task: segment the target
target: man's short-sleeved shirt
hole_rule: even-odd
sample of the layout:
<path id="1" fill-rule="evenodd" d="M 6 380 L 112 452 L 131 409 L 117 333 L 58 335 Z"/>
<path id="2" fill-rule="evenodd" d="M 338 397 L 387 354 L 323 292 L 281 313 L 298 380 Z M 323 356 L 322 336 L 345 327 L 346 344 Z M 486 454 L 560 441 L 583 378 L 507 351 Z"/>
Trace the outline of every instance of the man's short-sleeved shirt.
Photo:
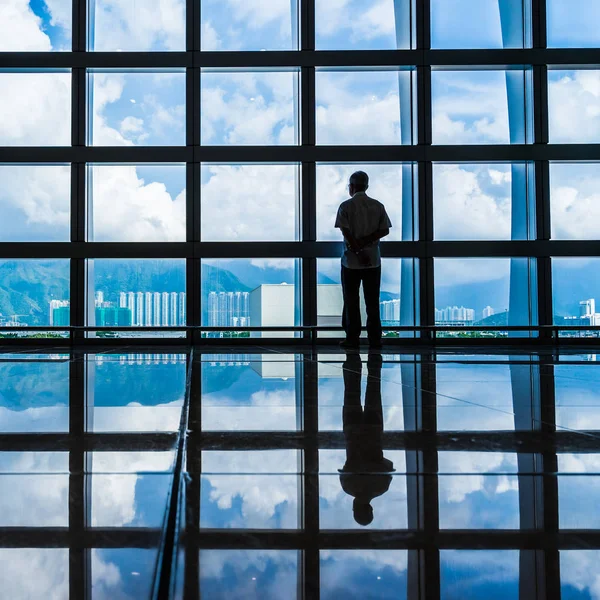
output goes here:
<path id="1" fill-rule="evenodd" d="M 335 224 L 335 228 L 348 228 L 355 239 L 359 239 L 374 233 L 379 230 L 391 228 L 392 224 L 382 203 L 370 197 L 365 192 L 358 192 L 350 199 L 342 203 L 339 207 Z M 364 248 L 360 258 L 346 247 L 342 259 L 342 266 L 352 269 L 377 268 L 381 265 L 380 245 L 378 241 Z"/>

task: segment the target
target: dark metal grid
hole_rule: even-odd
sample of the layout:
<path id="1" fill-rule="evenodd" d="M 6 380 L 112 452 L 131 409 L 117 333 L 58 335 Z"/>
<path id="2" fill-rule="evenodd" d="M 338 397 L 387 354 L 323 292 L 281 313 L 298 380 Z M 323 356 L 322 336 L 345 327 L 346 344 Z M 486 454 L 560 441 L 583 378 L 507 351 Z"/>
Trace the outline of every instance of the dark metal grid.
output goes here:
<path id="1" fill-rule="evenodd" d="M 559 550 L 600 548 L 600 531 L 560 530 L 558 521 L 557 452 L 600 453 L 600 439 L 596 432 L 556 431 L 554 364 L 570 364 L 569 358 L 551 354 L 530 358 L 509 356 L 499 364 L 529 366 L 531 417 L 534 421 L 531 430 L 496 432 L 447 432 L 438 430 L 436 364 L 469 363 L 459 354 L 454 361 L 434 353 L 403 356 L 397 363 L 413 367 L 415 375 L 416 430 L 384 433 L 384 448 L 406 450 L 409 514 L 422 515 L 405 530 L 368 531 L 324 530 L 319 525 L 319 449 L 346 447 L 342 432 L 320 432 L 318 426 L 318 360 L 328 362 L 326 357 L 309 352 L 297 357 L 299 432 L 204 432 L 202 426 L 202 372 L 212 367 L 198 358 L 189 362 L 186 389 L 188 414 L 184 412 L 181 423 L 188 422 L 189 432 L 186 450 L 180 437 L 176 462 L 186 470 L 186 525 L 179 542 L 185 550 L 185 597 L 199 597 L 199 549 L 294 549 L 300 551 L 300 598 L 318 598 L 320 549 L 409 549 L 409 593 L 414 599 L 440 598 L 440 549 L 521 549 L 520 584 L 530 598 L 560 597 Z M 68 434 L 0 434 L 0 442 L 4 451 L 70 451 L 69 527 L 0 527 L 0 548 L 69 547 L 71 597 L 86 598 L 91 586 L 90 548 L 156 548 L 162 539 L 160 530 L 137 528 L 91 528 L 89 514 L 90 482 L 84 462 L 86 451 L 158 450 L 175 448 L 177 433 L 135 434 L 99 434 L 86 432 L 85 402 L 89 374 L 85 367 L 86 354 L 72 354 L 70 366 L 70 421 Z M 212 530 L 200 528 L 200 486 L 202 451 L 263 450 L 284 448 L 297 449 L 302 459 L 299 470 L 301 515 L 299 531 Z M 530 460 L 519 461 L 519 484 L 521 524 L 520 530 L 439 530 L 438 455 L 439 451 L 511 452 Z M 522 379 L 513 381 L 513 399 L 516 411 L 524 389 Z M 163 590 L 171 588 L 168 568 L 159 571 Z M 161 559 L 161 564 L 171 566 L 175 547 Z M 176 531 L 172 522 L 166 532 L 174 543 Z M 170 513 L 172 519 L 176 502 L 172 501 Z"/>

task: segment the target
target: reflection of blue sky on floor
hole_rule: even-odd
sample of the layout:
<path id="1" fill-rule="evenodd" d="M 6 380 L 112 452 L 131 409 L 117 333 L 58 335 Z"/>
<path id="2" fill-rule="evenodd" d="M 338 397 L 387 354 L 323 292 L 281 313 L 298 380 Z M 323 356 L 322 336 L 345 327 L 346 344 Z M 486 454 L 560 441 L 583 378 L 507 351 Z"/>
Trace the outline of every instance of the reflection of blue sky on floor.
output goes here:
<path id="1" fill-rule="evenodd" d="M 519 504 L 517 468 L 517 454 L 511 454 L 472 452 L 439 452 L 438 456 L 440 473 L 455 473 L 455 475 L 440 475 L 438 479 L 439 489 L 439 507 L 440 529 L 519 529 Z M 500 475 L 486 475 L 490 473 L 505 473 Z"/>
<path id="2" fill-rule="evenodd" d="M 200 563 L 200 592 L 202 597 L 218 600 L 278 600 L 282 598 L 295 599 L 298 593 L 299 552 L 291 550 L 278 551 L 266 550 L 202 550 L 199 557 Z"/>
<path id="3" fill-rule="evenodd" d="M 440 554 L 441 582 L 441 597 L 445 600 L 475 600 L 484 597 L 490 600 L 517 600 L 519 596 L 519 551 L 514 550 L 498 551 L 442 550 Z"/>
<path id="4" fill-rule="evenodd" d="M 321 588 L 321 597 L 325 600 L 336 600 L 340 598 L 351 600 L 403 600 L 407 598 L 407 569 L 408 551 L 378 550 L 323 550 L 321 554 L 320 578 Z"/>

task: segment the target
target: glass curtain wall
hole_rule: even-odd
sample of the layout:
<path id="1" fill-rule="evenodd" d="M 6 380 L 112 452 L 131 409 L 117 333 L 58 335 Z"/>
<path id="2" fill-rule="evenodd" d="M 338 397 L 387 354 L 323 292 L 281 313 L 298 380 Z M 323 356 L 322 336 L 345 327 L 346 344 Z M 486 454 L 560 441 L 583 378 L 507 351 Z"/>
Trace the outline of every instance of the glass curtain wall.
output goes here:
<path id="1" fill-rule="evenodd" d="M 273 7 L 257 2 L 201 0 L 132 3 L 128 0 L 82 0 L 72 3 L 22 0 L 22 9 L 0 7 L 0 21 L 12 24 L 0 44 L 0 327 L 32 333 L 27 327 L 103 327 L 107 336 L 148 336 L 151 329 L 206 328 L 194 338 L 251 337 L 248 328 L 272 328 L 270 337 L 300 337 L 300 327 L 340 327 L 339 263 L 341 236 L 333 227 L 337 206 L 346 199 L 345 185 L 352 171 L 363 167 L 371 176 L 371 194 L 386 203 L 394 228 L 382 247 L 386 265 L 380 312 L 392 337 L 400 326 L 424 328 L 408 335 L 475 337 L 538 336 L 537 326 L 593 327 L 600 323 L 594 304 L 600 290 L 588 271 L 598 253 L 595 179 L 600 118 L 594 34 L 585 24 L 595 21 L 595 3 L 578 0 L 575 12 L 562 0 L 508 0 L 399 0 L 371 1 L 284 0 Z"/>

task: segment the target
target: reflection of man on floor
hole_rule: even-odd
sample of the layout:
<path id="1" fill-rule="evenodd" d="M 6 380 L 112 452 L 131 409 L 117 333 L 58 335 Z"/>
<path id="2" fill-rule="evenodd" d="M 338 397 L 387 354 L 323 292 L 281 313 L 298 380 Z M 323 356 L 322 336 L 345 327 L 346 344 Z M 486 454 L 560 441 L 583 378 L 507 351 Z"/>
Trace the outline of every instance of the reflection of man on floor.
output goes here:
<path id="1" fill-rule="evenodd" d="M 373 519 L 372 499 L 382 495 L 388 491 L 392 478 L 389 473 L 394 471 L 392 461 L 383 457 L 382 445 L 383 423 L 381 392 L 381 380 L 382 358 L 380 354 L 369 354 L 367 365 L 368 375 L 364 411 L 361 402 L 361 379 L 362 363 L 359 354 L 349 354 L 343 366 L 344 390 L 343 425 L 346 447 L 346 461 L 344 467 L 339 470 L 341 486 L 347 494 L 354 497 L 353 512 L 356 522 L 366 527 Z"/>

